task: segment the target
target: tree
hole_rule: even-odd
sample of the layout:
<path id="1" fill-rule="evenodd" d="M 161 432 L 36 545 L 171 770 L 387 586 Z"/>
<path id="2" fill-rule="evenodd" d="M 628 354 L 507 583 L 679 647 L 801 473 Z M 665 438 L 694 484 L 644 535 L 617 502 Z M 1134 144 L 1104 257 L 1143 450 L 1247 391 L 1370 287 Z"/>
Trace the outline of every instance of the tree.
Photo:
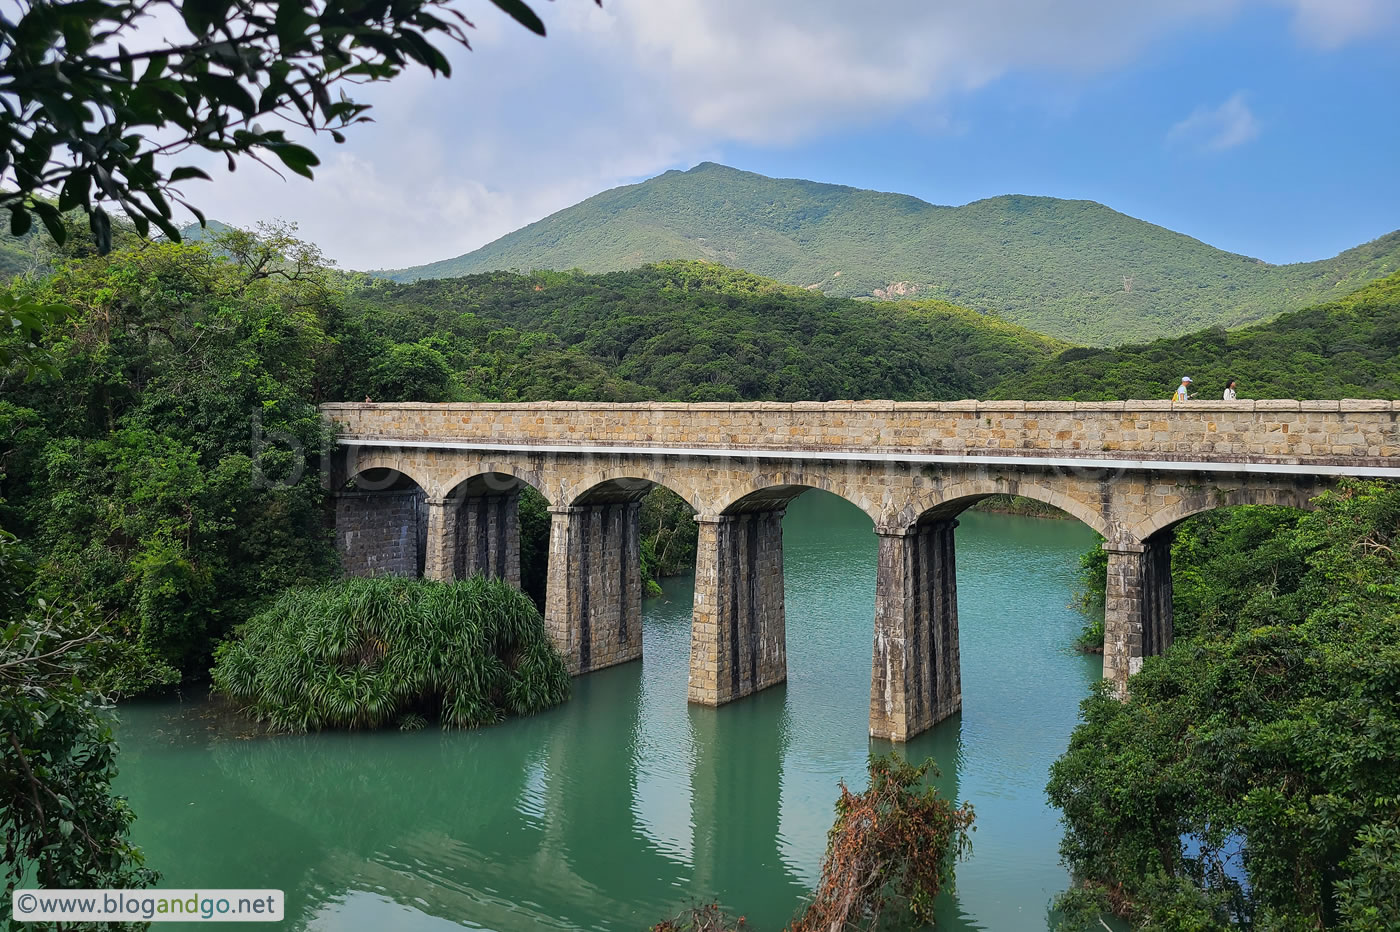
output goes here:
<path id="1" fill-rule="evenodd" d="M 125 800 L 111 794 L 117 750 L 102 694 L 80 683 L 112 679 L 113 671 L 127 667 L 134 656 L 81 606 L 55 604 L 23 596 L 31 570 L 13 536 L 0 529 L 0 703 L 0 797 L 7 801 L 0 811 L 0 867 L 7 881 L 0 903 L 0 925 L 11 919 L 12 889 L 22 885 L 64 888 L 146 887 L 158 877 L 143 865 L 142 855 L 128 840 L 128 829 L 134 817 Z"/>
<path id="2" fill-rule="evenodd" d="M 44 331 L 67 316 L 69 309 L 63 305 L 22 299 L 8 292 L 0 292 L 0 373 L 12 364 L 22 367 L 30 378 L 40 372 L 54 372 L 53 360 L 42 342 Z"/>
<path id="3" fill-rule="evenodd" d="M 1082 721 L 1048 781 L 1048 798 L 1064 812 L 1066 832 L 1061 851 L 1080 884 L 1059 902 L 1070 918 L 1063 928 L 1099 929 L 1098 911 L 1112 910 L 1143 929 L 1336 929 L 1359 932 L 1400 927 L 1400 741 L 1400 485 L 1354 480 L 1316 499 L 1317 510 L 1302 515 L 1255 507 L 1197 517 L 1181 527 L 1173 553 L 1177 639 L 1164 656 L 1149 658 L 1131 680 L 1126 703 L 1099 688 L 1082 706 Z"/>
<path id="4" fill-rule="evenodd" d="M 241 155 L 262 162 L 271 154 L 287 169 L 310 178 L 319 160 L 312 150 L 288 137 L 284 128 L 264 128 L 263 119 L 343 142 L 346 128 L 368 120 L 368 106 L 347 96 L 345 86 L 389 80 L 413 62 L 448 76 L 452 66 L 439 44 L 468 46 L 469 20 L 445 0 L 71 0 L 20 0 L 17 11 L 0 16 L 0 172 L 12 179 L 16 189 L 0 192 L 0 207 L 10 211 L 12 233 L 24 235 L 36 214 L 59 244 L 66 240 L 65 211 L 84 211 L 100 252 L 112 247 L 110 205 L 125 213 L 143 237 L 153 225 L 173 241 L 181 238 L 172 216 L 172 201 L 203 217 L 174 187 L 182 181 L 209 176 L 192 164 L 165 169 L 165 158 L 194 149 L 224 154 L 232 171 Z M 527 28 L 543 36 L 544 24 L 523 0 L 489 0 Z M 152 30 L 158 35 L 178 19 L 186 32 L 151 42 L 140 26 L 169 13 L 172 21 Z"/>

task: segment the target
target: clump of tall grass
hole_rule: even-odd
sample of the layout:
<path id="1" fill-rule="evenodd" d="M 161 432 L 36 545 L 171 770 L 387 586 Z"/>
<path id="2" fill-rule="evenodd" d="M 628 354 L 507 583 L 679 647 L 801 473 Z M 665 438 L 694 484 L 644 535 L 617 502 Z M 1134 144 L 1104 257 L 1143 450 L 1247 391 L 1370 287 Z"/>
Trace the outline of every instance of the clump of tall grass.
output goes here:
<path id="1" fill-rule="evenodd" d="M 569 697 L 570 679 L 564 662 L 547 637 L 540 614 L 529 597 L 504 582 L 476 578 L 450 583 L 391 577 L 349 579 L 323 586 L 287 590 L 269 610 L 251 619 L 217 649 L 212 674 L 216 689 L 244 703 L 246 711 L 276 731 L 299 732 L 333 727 L 372 728 L 397 725 L 410 728 L 436 717 L 446 727 L 475 727 L 498 722 L 508 714 L 526 715 L 554 706 Z"/>

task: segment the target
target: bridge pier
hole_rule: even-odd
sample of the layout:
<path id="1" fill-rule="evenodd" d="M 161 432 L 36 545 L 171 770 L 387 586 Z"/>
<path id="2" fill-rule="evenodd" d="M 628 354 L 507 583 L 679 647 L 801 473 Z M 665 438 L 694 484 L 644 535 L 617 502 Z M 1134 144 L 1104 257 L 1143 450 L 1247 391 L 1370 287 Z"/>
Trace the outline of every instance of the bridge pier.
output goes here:
<path id="1" fill-rule="evenodd" d="M 551 508 L 551 528 L 546 601 L 544 617 L 547 630 L 574 675 L 641 658 L 642 653 L 640 547 L 640 503 L 634 502 L 611 503 Z"/>
<path id="2" fill-rule="evenodd" d="M 455 533 L 454 573 L 458 579 L 475 575 L 501 579 L 518 588 L 520 584 L 520 535 L 518 511 L 520 492 L 516 489 L 497 494 L 470 496 L 463 501 L 457 514 Z"/>
<path id="3" fill-rule="evenodd" d="M 903 742 L 961 710 L 961 699 L 954 532 L 957 520 L 941 520 L 904 528 L 877 527 L 879 541 L 875 609 L 875 629 L 871 685 L 870 736 Z"/>
<path id="4" fill-rule="evenodd" d="M 461 502 L 448 499 L 428 498 L 424 503 L 426 514 L 426 532 L 424 549 L 423 578 L 432 580 L 449 581 L 455 578 L 454 567 L 457 548 L 458 509 Z"/>
<path id="5" fill-rule="evenodd" d="M 1161 654 L 1171 645 L 1173 633 L 1171 560 L 1172 533 L 1160 532 L 1144 543 L 1112 541 L 1103 545 L 1108 554 L 1107 580 L 1105 596 L 1104 661 L 1103 677 L 1113 683 L 1114 692 L 1121 698 L 1126 698 L 1128 677 L 1141 669 L 1145 657 Z"/>
<path id="6" fill-rule="evenodd" d="M 688 696 L 692 702 L 716 707 L 786 680 L 786 656 L 782 545 L 782 509 L 715 516 L 695 516 L 699 528 Z"/>
<path id="7" fill-rule="evenodd" d="M 502 579 L 519 588 L 520 583 L 520 546 L 518 511 L 519 491 L 512 491 L 501 494 L 468 496 L 464 498 L 428 498 L 424 503 L 426 515 L 423 568 L 423 578 L 444 581 L 467 578 L 474 575 Z"/>

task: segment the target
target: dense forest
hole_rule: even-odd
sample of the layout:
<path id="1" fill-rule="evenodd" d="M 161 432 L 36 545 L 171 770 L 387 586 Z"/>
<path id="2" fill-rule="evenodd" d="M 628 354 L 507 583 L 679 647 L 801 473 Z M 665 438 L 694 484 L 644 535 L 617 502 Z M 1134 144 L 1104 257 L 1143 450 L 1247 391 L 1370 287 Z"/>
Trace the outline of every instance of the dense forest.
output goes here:
<path id="1" fill-rule="evenodd" d="M 876 303 L 830 298 L 708 262 L 663 262 L 633 271 L 597 275 L 539 272 L 526 276 L 502 273 L 400 285 L 380 283 L 352 294 L 348 307 L 369 327 L 396 340 L 436 348 L 463 380 L 461 388 L 469 397 L 708 401 L 845 399 L 849 398 L 950 399 L 982 395 L 1009 374 L 1023 372 L 1066 345 L 992 317 L 936 301 Z M 535 373 L 522 380 L 522 358 Z"/>
<path id="2" fill-rule="evenodd" d="M 834 296 L 866 298 L 934 298 L 1003 316 L 1006 320 L 1071 342 L 1097 345 L 1183 334 L 1213 325 L 1238 326 L 1340 297 L 1373 279 L 1400 270 L 1400 230 L 1321 261 L 1278 266 L 1219 250 L 1195 239 L 1125 215 L 1095 202 L 1015 195 L 990 198 L 958 207 L 936 206 L 915 198 L 795 179 L 776 179 L 707 162 L 685 172 L 671 171 L 641 183 L 605 191 L 461 257 L 382 274 L 401 280 L 455 277 L 501 269 L 615 271 L 671 259 L 705 259 Z"/>
<path id="3" fill-rule="evenodd" d="M 206 673 L 217 641 L 289 586 L 325 580 L 336 571 L 316 463 L 328 440 L 315 405 L 326 400 L 746 399 L 888 395 L 951 398 L 985 391 L 1006 371 L 1022 371 L 1064 345 L 976 313 L 933 303 L 874 305 L 819 296 L 709 264 L 674 263 L 613 275 L 499 275 L 404 286 L 339 273 L 286 229 L 270 228 L 259 235 L 227 231 L 202 244 L 142 243 L 132 238 L 110 255 L 49 255 L 57 272 L 19 285 L 28 296 L 75 309 L 47 340 L 53 371 L 26 381 L 19 369 L 5 374 L 0 413 L 0 466 L 4 470 L 0 525 L 18 534 L 37 558 L 35 592 L 49 600 L 80 593 L 109 629 L 142 649 L 141 662 L 111 679 L 127 692 Z M 660 496 L 647 510 L 643 551 L 649 574 L 683 569 L 694 556 L 688 510 Z M 526 589 L 542 599 L 543 573 L 529 554 L 543 554 L 548 517 L 533 499 L 525 506 Z"/>
<path id="4" fill-rule="evenodd" d="M 1334 302 L 1280 316 L 1269 323 L 1232 331 L 1214 328 L 1177 338 L 1107 349 L 1071 348 L 1021 374 L 1009 374 L 988 397 L 1015 399 L 1069 398 L 1077 400 L 1166 399 L 1184 374 L 1190 376 L 1201 398 L 1219 398 L 1228 379 L 1238 380 L 1240 398 L 1400 398 L 1400 273 L 1395 273 Z"/>

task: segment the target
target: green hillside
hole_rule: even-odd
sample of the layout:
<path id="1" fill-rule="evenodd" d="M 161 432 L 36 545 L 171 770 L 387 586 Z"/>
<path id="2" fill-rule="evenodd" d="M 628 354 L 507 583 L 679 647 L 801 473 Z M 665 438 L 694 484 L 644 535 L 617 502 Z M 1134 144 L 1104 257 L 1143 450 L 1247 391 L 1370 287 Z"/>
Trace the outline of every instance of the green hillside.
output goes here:
<path id="1" fill-rule="evenodd" d="M 0 279 L 8 280 L 14 276 L 40 274 L 47 271 L 48 256 L 40 233 L 34 228 L 21 237 L 12 236 L 7 225 L 0 233 Z"/>
<path id="2" fill-rule="evenodd" d="M 1070 349 L 1024 373 L 1010 376 L 988 397 L 1016 399 L 1057 399 L 1096 400 L 1168 398 L 1183 375 L 1189 375 L 1203 398 L 1219 398 L 1228 378 L 1238 380 L 1240 398 L 1336 399 L 1341 398 L 1400 398 L 1400 276 L 1397 272 L 1337 301 L 1282 316 L 1268 323 L 1234 331 L 1212 328 L 1182 337 L 1108 349 Z"/>
<path id="3" fill-rule="evenodd" d="M 1222 251 L 1181 234 L 1129 217 L 1094 202 L 1007 195 L 956 207 L 935 206 L 912 197 L 792 179 L 774 179 L 705 162 L 688 172 L 671 171 L 642 183 L 606 191 L 458 258 L 382 274 L 400 281 L 457 276 L 503 269 L 579 269 L 596 272 L 625 269 L 668 259 L 705 259 L 838 297 L 930 297 L 997 314 L 1026 327 L 1078 343 L 1098 345 L 1181 334 L 1212 325 L 1239 326 L 1339 297 L 1400 268 L 1400 230 L 1323 261 L 1279 266 Z"/>
<path id="4" fill-rule="evenodd" d="M 952 399 L 982 395 L 1010 373 L 1024 372 L 1066 345 L 995 318 L 940 302 L 864 302 L 828 297 L 711 263 L 666 262 L 630 271 L 601 274 L 539 272 L 525 276 L 507 272 L 404 284 L 381 282 L 350 297 L 350 309 L 366 332 L 399 344 L 420 344 L 440 350 L 470 396 L 535 399 L 704 400 Z M 542 378 L 557 366 L 562 367 L 557 378 Z"/>

